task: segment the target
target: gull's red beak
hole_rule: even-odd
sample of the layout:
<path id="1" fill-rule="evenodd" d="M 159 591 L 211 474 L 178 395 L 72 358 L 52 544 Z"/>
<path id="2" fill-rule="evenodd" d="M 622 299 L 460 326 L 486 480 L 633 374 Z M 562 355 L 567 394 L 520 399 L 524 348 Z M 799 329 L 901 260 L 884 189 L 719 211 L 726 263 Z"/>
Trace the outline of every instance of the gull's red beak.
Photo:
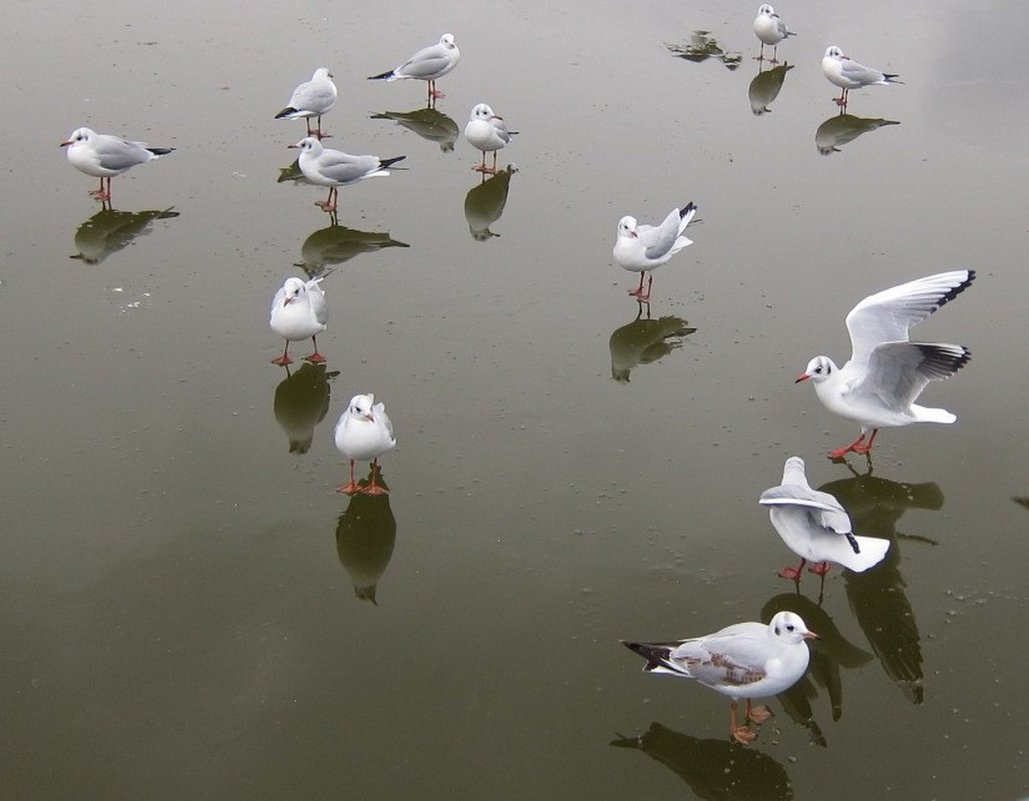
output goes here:
<path id="1" fill-rule="evenodd" d="M 812 639 L 816 640 L 820 639 L 819 635 L 813 632 L 809 631 L 803 635 L 804 639 Z"/>
<path id="2" fill-rule="evenodd" d="M 795 384 L 807 380 L 812 376 L 806 373 L 801 373 L 795 380 Z"/>
<path id="3" fill-rule="evenodd" d="M 68 140 L 61 143 L 60 142 L 60 147 L 64 147 L 73 144 L 72 140 Z"/>

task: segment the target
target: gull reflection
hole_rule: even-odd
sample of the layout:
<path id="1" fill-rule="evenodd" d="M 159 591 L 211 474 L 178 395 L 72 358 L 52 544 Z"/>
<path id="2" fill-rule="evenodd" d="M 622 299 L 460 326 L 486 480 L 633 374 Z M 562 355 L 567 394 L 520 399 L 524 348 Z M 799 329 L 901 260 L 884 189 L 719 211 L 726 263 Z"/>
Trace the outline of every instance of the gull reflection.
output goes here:
<path id="1" fill-rule="evenodd" d="M 115 210 L 106 207 L 82 223 L 75 232 L 74 242 L 78 253 L 69 258 L 78 259 L 90 264 L 98 264 L 112 254 L 132 243 L 137 237 L 151 233 L 153 220 L 174 218 L 180 215 L 171 209 L 133 212 Z"/>
<path id="2" fill-rule="evenodd" d="M 701 739 L 674 731 L 654 721 L 647 732 L 637 737 L 620 737 L 611 742 L 611 746 L 637 749 L 678 774 L 699 798 L 714 801 L 754 798 L 785 801 L 793 798 L 792 786 L 785 768 L 769 755 L 733 742 L 719 739 Z"/>
<path id="3" fill-rule="evenodd" d="M 772 110 L 768 108 L 778 95 L 784 82 L 787 71 L 794 67 L 784 62 L 784 63 L 768 71 L 761 71 L 762 62 L 759 66 L 759 72 L 748 86 L 748 96 L 753 114 L 759 116 Z"/>
<path id="4" fill-rule="evenodd" d="M 315 428 L 326 416 L 330 403 L 330 381 L 338 375 L 339 371 L 328 372 L 325 364 L 305 363 L 293 373 L 286 369 L 287 376 L 275 388 L 273 407 L 275 419 L 289 438 L 289 453 L 306 454 L 312 444 Z"/>
<path id="5" fill-rule="evenodd" d="M 690 41 L 677 44 L 665 44 L 670 52 L 684 59 L 694 62 L 701 62 L 711 58 L 722 61 L 728 69 L 735 70 L 742 61 L 742 54 L 737 51 L 726 51 L 718 41 L 707 31 L 697 30 L 691 33 Z"/>
<path id="6" fill-rule="evenodd" d="M 353 583 L 355 594 L 358 598 L 376 603 L 377 584 L 388 566 L 394 549 L 396 534 L 396 521 L 390 506 L 390 494 L 371 495 L 359 492 L 352 496 L 346 509 L 338 519 L 336 531 L 336 545 L 338 558 Z M 380 467 L 372 465 L 368 478 L 357 482 L 362 487 L 371 485 L 374 476 L 376 485 L 385 486 Z"/>
<path id="7" fill-rule="evenodd" d="M 302 173 L 299 166 L 299 158 L 298 158 L 285 168 L 280 168 L 277 183 L 291 182 L 298 184 L 311 185 L 311 183 Z"/>
<path id="8" fill-rule="evenodd" d="M 1012 500 L 1024 508 L 1029 509 L 1029 496 L 1013 496 Z"/>
<path id="9" fill-rule="evenodd" d="M 812 701 L 818 697 L 818 687 L 823 687 L 828 696 L 833 722 L 842 717 L 842 684 L 840 668 L 851 669 L 862 667 L 873 659 L 873 654 L 863 650 L 847 640 L 828 613 L 821 606 L 821 597 L 817 603 L 798 592 L 775 595 L 761 609 L 761 621 L 770 621 L 779 611 L 791 611 L 801 616 L 810 629 L 818 634 L 820 638 L 812 648 L 808 671 L 802 679 L 778 697 L 789 717 L 807 729 L 814 743 L 825 747 L 826 741 L 813 717 Z"/>
<path id="10" fill-rule="evenodd" d="M 361 231 L 334 223 L 311 233 L 301 245 L 301 262 L 294 265 L 304 270 L 310 279 L 323 274 L 326 268 L 349 260 L 360 254 L 371 252 L 390 247 L 408 248 L 408 244 L 392 239 L 388 232 Z"/>
<path id="11" fill-rule="evenodd" d="M 923 663 L 919 632 L 912 607 L 904 592 L 905 583 L 899 569 L 900 557 L 898 545 L 901 540 L 933 545 L 937 544 L 928 538 L 897 533 L 896 524 L 907 509 L 940 510 L 944 501 L 943 493 L 935 483 L 912 484 L 877 478 L 870 473 L 828 483 L 819 489 L 835 495 L 848 510 L 856 532 L 887 538 L 893 543 L 885 559 L 875 570 L 860 574 L 844 571 L 848 601 L 860 627 L 887 674 L 900 688 L 909 701 L 918 705 L 923 699 Z"/>
<path id="12" fill-rule="evenodd" d="M 631 370 L 638 365 L 652 363 L 682 346 L 684 337 L 695 332 L 697 328 L 689 326 L 686 320 L 675 316 L 662 316 L 655 320 L 651 318 L 650 303 L 637 301 L 637 313 L 635 319 L 613 331 L 609 341 L 612 378 L 619 383 L 629 383 Z"/>
<path id="13" fill-rule="evenodd" d="M 505 169 L 501 170 L 491 177 L 470 189 L 465 198 L 464 211 L 471 236 L 477 241 L 487 241 L 491 238 L 501 236 L 490 230 L 490 226 L 500 218 L 503 212 L 508 198 L 509 186 L 512 175 L 518 170 L 510 165 Z"/>
<path id="14" fill-rule="evenodd" d="M 840 113 L 825 120 L 818 128 L 815 135 L 816 145 L 818 152 L 823 155 L 829 155 L 835 152 L 840 152 L 840 146 L 845 145 L 864 134 L 884 126 L 899 125 L 899 121 L 893 121 L 880 118 L 862 118 L 846 113 Z"/>
<path id="15" fill-rule="evenodd" d="M 413 132 L 424 139 L 438 144 L 442 152 L 452 152 L 459 134 L 459 129 L 457 124 L 452 118 L 433 107 L 419 108 L 409 112 L 402 112 L 386 111 L 371 115 L 371 119 L 388 119 Z"/>

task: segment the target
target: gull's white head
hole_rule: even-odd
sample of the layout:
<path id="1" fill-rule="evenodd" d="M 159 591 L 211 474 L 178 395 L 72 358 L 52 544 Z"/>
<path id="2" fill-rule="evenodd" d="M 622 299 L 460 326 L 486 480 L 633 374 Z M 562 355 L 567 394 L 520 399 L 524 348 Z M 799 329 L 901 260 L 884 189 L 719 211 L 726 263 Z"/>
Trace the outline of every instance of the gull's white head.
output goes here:
<path id="1" fill-rule="evenodd" d="M 355 418 L 368 421 L 374 421 L 373 413 L 374 401 L 374 395 L 355 395 L 351 400 L 348 408 L 348 412 L 352 418 Z"/>
<path id="2" fill-rule="evenodd" d="M 305 137 L 293 145 L 287 147 L 301 150 L 301 154 L 308 153 L 315 156 L 319 155 L 324 149 L 320 141 L 314 137 Z"/>
<path id="3" fill-rule="evenodd" d="M 619 220 L 617 227 L 617 236 L 621 238 L 628 237 L 636 238 L 638 236 L 637 231 L 637 219 L 631 216 L 625 216 Z"/>
<path id="4" fill-rule="evenodd" d="M 836 60 L 847 59 L 840 47 L 834 45 L 828 47 L 825 52 L 824 57 Z"/>
<path id="5" fill-rule="evenodd" d="M 313 76 L 314 80 L 324 79 L 328 79 L 334 77 L 331 73 L 328 68 L 324 67 L 319 67 L 315 72 Z"/>
<path id="6" fill-rule="evenodd" d="M 472 110 L 471 117 L 474 119 L 486 120 L 488 121 L 496 116 L 490 106 L 484 103 L 478 103 Z"/>
<path id="7" fill-rule="evenodd" d="M 819 383 L 828 379 L 833 375 L 837 368 L 833 361 L 828 356 L 817 356 L 810 360 L 804 372 L 796 379 L 795 383 L 810 379 L 816 383 Z"/>
<path id="8" fill-rule="evenodd" d="M 95 132 L 87 127 L 80 127 L 71 133 L 67 140 L 61 143 L 61 147 L 84 144 L 89 141 L 91 137 L 95 136 Z"/>
<path id="9" fill-rule="evenodd" d="M 456 49 L 455 38 L 453 34 L 449 33 L 444 33 L 440 39 L 439 44 L 448 49 Z"/>
<path id="10" fill-rule="evenodd" d="M 758 15 L 761 16 L 767 15 L 768 16 L 775 16 L 775 12 L 773 6 L 767 3 L 761 5 L 758 11 Z"/>
<path id="11" fill-rule="evenodd" d="M 283 301 L 283 307 L 300 298 L 306 294 L 306 285 L 302 280 L 296 277 L 289 277 L 283 285 L 284 296 Z"/>
<path id="12" fill-rule="evenodd" d="M 818 635 L 808 630 L 804 622 L 799 615 L 789 611 L 781 611 L 774 616 L 768 626 L 769 633 L 774 637 L 780 640 L 785 644 L 790 645 L 799 643 L 806 639 L 819 639 Z"/>

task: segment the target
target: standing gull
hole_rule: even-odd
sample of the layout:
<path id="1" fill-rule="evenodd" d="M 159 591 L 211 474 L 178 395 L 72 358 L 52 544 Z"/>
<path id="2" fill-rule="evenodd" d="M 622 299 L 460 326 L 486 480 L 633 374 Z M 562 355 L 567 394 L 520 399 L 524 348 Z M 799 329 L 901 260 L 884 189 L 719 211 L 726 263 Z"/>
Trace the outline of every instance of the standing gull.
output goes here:
<path id="1" fill-rule="evenodd" d="M 633 216 L 625 216 L 618 222 L 616 240 L 613 250 L 613 258 L 624 270 L 640 272 L 640 282 L 638 288 L 628 293 L 642 301 L 648 301 L 653 278 L 650 271 L 665 263 L 675 254 L 693 242 L 682 234 L 695 215 L 697 208 L 692 201 L 680 209 L 673 209 L 661 224 L 655 227 L 647 224 L 639 224 Z M 645 275 L 649 277 L 647 289 L 644 294 L 643 283 Z"/>
<path id="2" fill-rule="evenodd" d="M 737 700 L 744 697 L 747 702 L 745 720 L 761 723 L 773 713 L 765 706 L 752 707 L 752 699 L 776 695 L 788 689 L 802 677 L 807 668 L 810 655 L 804 640 L 817 639 L 817 635 L 809 631 L 801 618 L 791 611 L 779 611 L 767 625 L 757 622 L 746 622 L 728 626 L 712 634 L 674 642 L 654 643 L 621 642 L 627 647 L 647 659 L 644 671 L 690 678 L 731 698 L 730 737 L 743 745 L 752 742 L 757 735 L 744 723 L 741 727 L 737 721 Z"/>
<path id="3" fill-rule="evenodd" d="M 296 144 L 287 147 L 301 149 L 298 161 L 301 172 L 312 183 L 330 188 L 327 200 L 315 203 L 325 211 L 331 213 L 336 212 L 336 201 L 338 197 L 338 187 L 353 184 L 370 177 L 388 176 L 389 172 L 386 168 L 406 157 L 402 156 L 384 159 L 371 155 L 351 155 L 341 151 L 327 148 L 316 137 L 305 137 Z"/>
<path id="4" fill-rule="evenodd" d="M 759 503 L 769 508 L 770 521 L 787 546 L 802 559 L 798 568 L 786 567 L 779 573 L 780 577 L 798 581 L 806 561 L 814 562 L 808 570 L 823 577 L 834 562 L 856 572 L 863 572 L 882 561 L 889 547 L 889 540 L 853 535 L 850 517 L 833 495 L 812 489 L 807 482 L 804 459 L 794 456 L 787 459 L 784 466 L 781 485 L 767 490 L 760 495 Z"/>
<path id="5" fill-rule="evenodd" d="M 755 33 L 761 43 L 760 55 L 755 59 L 760 61 L 764 59 L 763 50 L 765 45 L 773 46 L 773 55 L 769 62 L 777 65 L 777 44 L 785 38 L 795 35 L 787 29 L 786 25 L 776 13 L 770 4 L 762 4 L 759 9 L 753 25 Z"/>
<path id="6" fill-rule="evenodd" d="M 101 202 L 109 202 L 111 198 L 111 178 L 125 172 L 134 166 L 173 152 L 175 148 L 152 148 L 141 142 L 126 140 L 112 135 L 100 134 L 86 127 L 79 127 L 59 146 L 67 148 L 66 154 L 69 162 L 81 172 L 100 179 L 100 188 L 89 193 Z"/>
<path id="7" fill-rule="evenodd" d="M 348 407 L 341 416 L 334 431 L 334 441 L 337 448 L 349 461 L 350 481 L 338 488 L 339 492 L 352 495 L 358 492 L 375 495 L 389 492 L 376 483 L 378 457 L 392 449 L 396 444 L 392 424 L 381 402 L 376 405 L 373 394 L 361 394 L 353 397 Z M 369 485 L 363 488 L 355 481 L 354 468 L 356 460 L 372 462 L 372 477 Z"/>
<path id="8" fill-rule="evenodd" d="M 289 277 L 273 298 L 270 313 L 270 327 L 287 341 L 282 355 L 273 360 L 273 364 L 286 366 L 294 362 L 288 353 L 289 342 L 311 338 L 315 351 L 304 359 L 315 364 L 325 363 L 326 359 L 318 352 L 316 336 L 327 329 L 328 311 L 324 292 L 320 286 L 323 276 L 306 282 L 296 277 Z"/>
<path id="9" fill-rule="evenodd" d="M 419 79 L 427 82 L 428 101 L 446 96 L 435 89 L 435 81 L 453 70 L 460 58 L 460 51 L 456 45 L 454 36 L 449 33 L 444 33 L 437 44 L 421 49 L 402 64 L 393 69 L 374 76 L 369 76 L 369 81 L 382 79 L 389 81 L 404 79 Z"/>
<path id="10" fill-rule="evenodd" d="M 321 67 L 316 69 L 310 81 L 299 84 L 295 89 L 286 108 L 275 115 L 275 119 L 305 119 L 308 136 L 312 136 L 310 121 L 311 117 L 317 117 L 317 131 L 316 136 L 320 139 L 325 137 L 321 129 L 321 116 L 333 108 L 338 98 L 338 92 L 328 68 Z"/>
<path id="11" fill-rule="evenodd" d="M 817 396 L 829 410 L 861 424 L 861 435 L 848 446 L 830 452 L 831 458 L 840 458 L 850 451 L 867 455 L 880 428 L 906 425 L 917 422 L 954 423 L 957 417 L 945 409 L 921 407 L 914 403 L 931 380 L 948 378 L 968 362 L 971 355 L 967 347 L 949 344 L 909 342 L 909 330 L 965 290 L 976 277 L 973 270 L 958 270 L 929 276 L 878 292 L 859 302 L 847 315 L 846 322 L 852 345 L 852 356 L 840 369 L 825 355 L 813 358 L 795 382 L 812 380 Z"/>
<path id="12" fill-rule="evenodd" d="M 896 80 L 898 74 L 887 74 L 875 69 L 864 66 L 847 57 L 838 46 L 833 45 L 827 48 L 821 63 L 823 73 L 830 82 L 842 89 L 841 97 L 832 99 L 839 107 L 847 106 L 849 90 L 871 85 L 888 85 L 902 82 Z"/>
<path id="13" fill-rule="evenodd" d="M 480 165 L 473 166 L 473 170 L 492 175 L 496 174 L 497 151 L 512 142 L 512 137 L 519 132 L 508 130 L 503 118 L 495 114 L 490 106 L 484 103 L 479 103 L 472 109 L 469 121 L 466 126 L 464 132 L 466 138 L 471 145 L 482 152 L 482 161 Z M 486 151 L 492 151 L 493 155 L 492 167 L 486 167 Z"/>

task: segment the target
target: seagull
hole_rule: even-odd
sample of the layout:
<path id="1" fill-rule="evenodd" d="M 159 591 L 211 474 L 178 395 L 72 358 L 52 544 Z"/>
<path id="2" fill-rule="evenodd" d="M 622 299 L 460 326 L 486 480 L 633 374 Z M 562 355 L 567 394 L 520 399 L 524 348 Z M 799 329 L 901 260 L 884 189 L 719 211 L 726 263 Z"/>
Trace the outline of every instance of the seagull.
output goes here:
<path id="1" fill-rule="evenodd" d="M 643 671 L 691 678 L 731 698 L 730 737 L 743 745 L 753 742 L 757 735 L 745 724 L 737 724 L 737 700 L 744 697 L 747 702 L 745 720 L 761 723 L 773 714 L 766 706 L 752 707 L 752 699 L 782 693 L 798 681 L 807 669 L 810 654 L 804 640 L 819 638 L 816 634 L 808 630 L 801 617 L 791 611 L 779 611 L 767 625 L 757 622 L 738 623 L 701 637 L 666 643 L 642 643 L 621 641 L 626 647 L 648 659 Z"/>
<path id="2" fill-rule="evenodd" d="M 815 563 L 808 570 L 823 577 L 834 562 L 860 574 L 882 561 L 889 547 L 889 540 L 853 535 L 850 517 L 833 495 L 812 489 L 806 479 L 804 459 L 793 455 L 785 461 L 781 485 L 767 490 L 760 495 L 759 504 L 769 507 L 770 521 L 788 547 L 802 559 L 798 568 L 786 567 L 779 573 L 779 577 L 799 581 L 805 563 L 810 560 Z"/>
<path id="3" fill-rule="evenodd" d="M 339 492 L 350 495 L 360 492 L 373 495 L 386 494 L 387 490 L 376 483 L 377 458 L 392 449 L 396 444 L 392 424 L 381 402 L 376 405 L 372 394 L 361 394 L 353 397 L 337 423 L 334 434 L 335 447 L 349 460 L 350 472 L 350 481 L 338 488 Z M 372 462 L 372 478 L 370 484 L 363 488 L 354 480 L 354 465 L 357 460 Z"/>
<path id="4" fill-rule="evenodd" d="M 820 400 L 829 410 L 861 424 L 861 434 L 852 444 L 829 453 L 835 460 L 850 452 L 867 455 L 880 428 L 906 425 L 917 422 L 954 423 L 957 416 L 943 409 L 922 407 L 914 403 L 930 380 L 948 378 L 968 362 L 971 356 L 967 347 L 949 344 L 909 342 L 909 329 L 964 291 L 976 277 L 974 270 L 957 270 L 924 277 L 871 295 L 856 305 L 845 318 L 854 352 L 841 369 L 827 355 L 813 358 L 795 383 L 811 379 Z"/>
<path id="5" fill-rule="evenodd" d="M 389 176 L 388 167 L 406 157 L 402 156 L 384 159 L 370 155 L 351 155 L 338 150 L 325 148 L 316 137 L 305 137 L 295 144 L 287 147 L 298 148 L 301 152 L 298 160 L 301 171 L 310 183 L 330 187 L 327 200 L 316 203 L 323 210 L 331 213 L 335 212 L 339 186 L 346 186 L 370 177 Z"/>
<path id="6" fill-rule="evenodd" d="M 173 152 L 176 148 L 150 148 L 145 143 L 127 140 L 112 135 L 100 134 L 86 127 L 79 127 L 59 146 L 68 148 L 66 154 L 70 163 L 81 172 L 100 179 L 100 188 L 89 193 L 101 202 L 109 202 L 111 198 L 110 183 L 112 177 L 125 172 L 134 166 Z"/>
<path id="7" fill-rule="evenodd" d="M 295 89 L 286 107 L 275 115 L 275 119 L 305 119 L 308 136 L 312 136 L 309 120 L 313 117 L 317 117 L 317 131 L 316 136 L 320 139 L 325 137 L 321 130 L 321 116 L 333 108 L 338 98 L 338 92 L 328 68 L 321 67 L 316 69 L 310 81 L 299 84 Z"/>
<path id="8" fill-rule="evenodd" d="M 648 301 L 653 275 L 649 276 L 646 294 L 643 289 L 644 276 L 657 267 L 665 263 L 675 254 L 694 242 L 682 234 L 695 215 L 697 207 L 692 201 L 680 209 L 673 209 L 659 226 L 638 224 L 636 218 L 627 215 L 618 221 L 616 242 L 613 249 L 613 256 L 617 263 L 626 270 L 640 272 L 640 283 L 636 289 L 628 293 L 642 301 Z"/>
<path id="9" fill-rule="evenodd" d="M 847 57 L 838 46 L 833 45 L 826 49 L 822 62 L 822 70 L 828 80 L 842 89 L 841 97 L 833 99 L 838 106 L 843 107 L 847 106 L 849 90 L 871 85 L 889 85 L 903 82 L 896 80 L 898 74 L 887 74 L 875 69 L 863 66 Z"/>
<path id="10" fill-rule="evenodd" d="M 464 130 L 465 137 L 471 145 L 482 152 L 482 160 L 481 165 L 473 166 L 473 170 L 486 174 L 494 175 L 497 171 L 496 163 L 497 151 L 512 142 L 512 137 L 519 132 L 508 130 L 503 118 L 495 114 L 490 106 L 484 103 L 479 103 L 472 109 L 469 121 Z M 493 163 L 491 168 L 486 167 L 486 151 L 493 151 Z"/>
<path id="11" fill-rule="evenodd" d="M 777 44 L 785 38 L 796 35 L 787 29 L 786 25 L 776 13 L 770 4 L 762 4 L 759 9 L 753 25 L 755 33 L 761 43 L 760 55 L 754 58 L 760 61 L 764 59 L 763 50 L 765 45 L 773 45 L 773 55 L 769 62 L 776 65 Z"/>
<path id="12" fill-rule="evenodd" d="M 454 36 L 449 33 L 444 33 L 437 44 L 421 49 L 400 66 L 377 75 L 369 76 L 369 81 L 382 79 L 389 81 L 404 79 L 419 79 L 427 81 L 428 101 L 446 96 L 435 89 L 435 81 L 453 70 L 460 58 L 460 51 L 456 45 Z"/>
<path id="13" fill-rule="evenodd" d="M 326 359 L 318 352 L 316 335 L 325 331 L 328 318 L 328 310 L 323 289 L 319 285 L 324 276 L 306 282 L 296 277 L 289 277 L 273 298 L 270 313 L 270 326 L 274 332 L 285 338 L 286 342 L 283 354 L 272 361 L 275 365 L 286 366 L 294 362 L 288 354 L 289 342 L 312 338 L 314 352 L 304 360 L 317 364 L 325 363 Z"/>

